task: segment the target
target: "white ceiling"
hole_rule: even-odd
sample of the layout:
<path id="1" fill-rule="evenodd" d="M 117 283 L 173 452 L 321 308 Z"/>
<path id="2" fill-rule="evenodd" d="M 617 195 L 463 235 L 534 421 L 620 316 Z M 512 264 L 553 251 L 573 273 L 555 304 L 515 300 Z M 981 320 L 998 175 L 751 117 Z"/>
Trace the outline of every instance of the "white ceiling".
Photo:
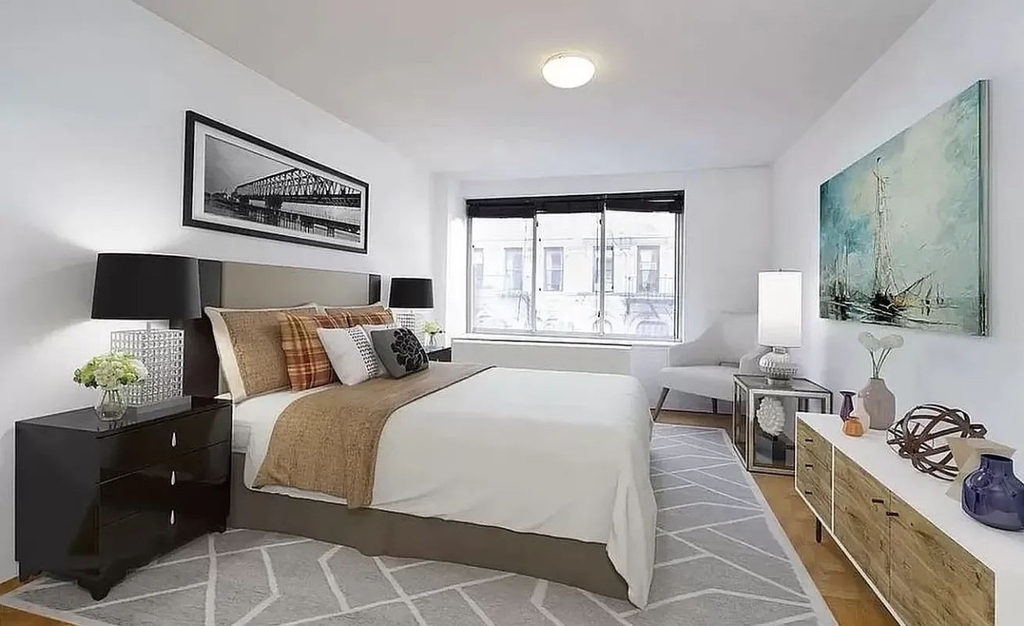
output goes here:
<path id="1" fill-rule="evenodd" d="M 467 179 L 646 172 L 768 164 L 781 154 L 929 7 L 930 0 L 451 0 L 134 0 L 317 106 L 393 145 L 431 170 L 460 173 Z M 564 50 L 584 51 L 596 61 L 599 73 L 591 84 L 571 92 L 548 87 L 539 72 L 546 57 Z"/>

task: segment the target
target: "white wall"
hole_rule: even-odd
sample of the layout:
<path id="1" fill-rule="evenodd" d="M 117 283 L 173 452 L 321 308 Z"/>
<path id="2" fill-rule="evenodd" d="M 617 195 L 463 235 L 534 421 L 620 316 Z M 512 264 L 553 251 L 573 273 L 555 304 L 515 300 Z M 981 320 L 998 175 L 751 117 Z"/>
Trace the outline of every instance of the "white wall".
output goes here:
<path id="1" fill-rule="evenodd" d="M 467 264 L 467 222 L 464 198 L 461 193 L 459 180 L 449 175 L 435 173 L 431 179 L 432 186 L 431 209 L 434 225 L 432 241 L 435 245 L 432 251 L 435 282 L 435 308 L 432 314 L 445 330 L 449 338 L 464 334 L 466 330 L 466 316 L 467 298 L 466 290 Z"/>
<path id="2" fill-rule="evenodd" d="M 906 347 L 889 358 L 884 375 L 896 395 L 900 414 L 923 402 L 937 402 L 966 409 L 976 421 L 987 424 L 991 437 L 1024 447 L 1024 421 L 1019 414 L 1018 386 L 1024 378 L 1024 324 L 1019 320 L 1024 302 L 1024 249 L 1020 237 L 1024 229 L 1024 174 L 1024 4 L 1018 0 L 939 0 L 773 167 L 774 259 L 777 265 L 804 270 L 805 346 L 797 355 L 809 372 L 833 389 L 860 389 L 869 375 L 869 361 L 855 339 L 865 326 L 817 319 L 818 255 L 818 185 L 980 79 L 991 79 L 991 115 L 990 338 L 971 338 L 905 330 Z"/>
<path id="3" fill-rule="evenodd" d="M 429 177 L 386 146 L 330 116 L 126 0 L 5 0 L 0 13 L 0 164 L 5 189 L 0 198 L 0 249 L 3 255 L 0 291 L 4 305 L 0 330 L 0 392 L 6 403 L 0 418 L 0 581 L 13 576 L 13 420 L 92 403 L 93 394 L 77 388 L 70 380 L 74 367 L 107 346 L 110 323 L 88 321 L 96 251 L 167 251 L 216 258 L 395 274 L 428 275 L 432 264 Z M 363 256 L 180 227 L 184 110 L 192 109 L 370 182 L 369 255 Z"/>
<path id="4" fill-rule="evenodd" d="M 683 336 L 690 339 L 699 335 L 721 311 L 756 311 L 756 272 L 770 267 L 770 218 L 771 184 L 769 168 L 738 168 L 730 169 L 615 176 L 592 176 L 490 181 L 464 181 L 458 194 L 459 202 L 466 198 L 621 192 L 684 189 L 686 194 L 684 219 Z M 632 371 L 656 395 L 657 385 L 654 374 L 666 362 L 665 350 L 646 348 L 634 352 Z M 462 273 L 449 272 L 448 293 L 465 289 L 465 267 L 466 245 L 463 227 L 461 240 L 449 239 L 446 252 L 448 259 L 461 259 Z M 711 403 L 678 398 L 673 394 L 666 407 L 707 409 Z M 584 370 L 587 352 L 574 346 L 571 355 L 580 359 L 574 368 Z M 465 301 L 460 301 L 458 314 L 465 317 Z M 436 246 L 434 254 L 444 254 L 441 246 Z M 538 367 L 545 366 L 538 355 Z M 574 363 L 561 358 L 560 363 Z M 441 212 L 435 205 L 435 216 Z M 551 354 L 537 351 L 529 354 Z"/>

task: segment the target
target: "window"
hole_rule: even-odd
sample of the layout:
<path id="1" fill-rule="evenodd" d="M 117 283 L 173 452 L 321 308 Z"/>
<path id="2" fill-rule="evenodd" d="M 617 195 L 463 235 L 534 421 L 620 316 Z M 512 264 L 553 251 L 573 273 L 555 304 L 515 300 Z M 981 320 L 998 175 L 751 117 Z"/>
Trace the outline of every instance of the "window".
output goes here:
<path id="1" fill-rule="evenodd" d="M 523 332 L 532 330 L 532 287 L 533 219 L 489 219 L 473 221 L 472 227 L 472 245 L 474 250 L 480 250 L 479 258 L 484 262 L 482 283 L 471 292 L 470 327 L 479 332 Z M 519 274 L 508 272 L 510 261 L 517 255 L 519 259 Z"/>
<path id="2" fill-rule="evenodd" d="M 507 334 L 662 339 L 677 338 L 681 297 L 676 280 L 682 256 L 682 192 L 653 192 L 636 194 L 468 200 L 469 236 L 474 269 L 469 284 L 469 322 L 472 332 Z M 482 266 L 482 280 L 478 278 L 477 265 Z"/>
<path id="3" fill-rule="evenodd" d="M 656 294 L 660 292 L 660 247 L 656 245 L 641 245 L 637 247 L 637 292 L 644 293 Z"/>
<path id="4" fill-rule="evenodd" d="M 605 252 L 603 261 L 604 277 L 604 291 L 609 293 L 614 291 L 614 246 L 605 246 Z M 593 270 L 592 283 L 594 292 L 601 292 L 601 277 L 602 263 L 599 246 L 593 246 Z"/>
<path id="5" fill-rule="evenodd" d="M 481 289 L 483 285 L 484 275 L 484 249 L 474 248 L 472 251 L 472 273 L 474 288 L 477 290 Z"/>
<path id="6" fill-rule="evenodd" d="M 561 247 L 544 247 L 544 290 L 551 292 L 553 291 L 560 292 L 563 290 L 563 259 L 564 249 Z"/>
<path id="7" fill-rule="evenodd" d="M 505 262 L 504 269 L 504 290 L 508 293 L 513 294 L 523 292 L 523 247 L 518 248 L 505 248 L 504 253 Z"/>

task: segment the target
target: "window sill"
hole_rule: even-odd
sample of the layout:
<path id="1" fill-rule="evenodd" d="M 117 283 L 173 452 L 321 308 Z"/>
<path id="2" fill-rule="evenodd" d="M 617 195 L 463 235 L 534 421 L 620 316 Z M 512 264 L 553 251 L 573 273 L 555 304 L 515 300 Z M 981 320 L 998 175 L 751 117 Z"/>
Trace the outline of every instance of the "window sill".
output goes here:
<path id="1" fill-rule="evenodd" d="M 529 344 L 619 347 L 627 348 L 636 346 L 667 347 L 680 343 L 674 340 L 648 340 L 620 338 L 574 337 L 563 336 L 525 334 L 519 335 L 471 333 L 452 338 L 452 342 L 483 342 Z"/>

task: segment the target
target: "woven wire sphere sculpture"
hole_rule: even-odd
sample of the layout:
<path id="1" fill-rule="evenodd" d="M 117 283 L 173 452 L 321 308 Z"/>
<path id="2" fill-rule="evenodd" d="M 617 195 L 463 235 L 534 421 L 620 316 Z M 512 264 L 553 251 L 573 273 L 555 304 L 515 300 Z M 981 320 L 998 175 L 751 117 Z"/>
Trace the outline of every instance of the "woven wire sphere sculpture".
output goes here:
<path id="1" fill-rule="evenodd" d="M 972 424 L 969 415 L 963 410 L 936 404 L 923 404 L 913 408 L 900 420 L 893 424 L 887 431 L 887 442 L 900 457 L 910 460 L 914 468 L 922 472 L 950 482 L 956 478 L 958 470 L 949 447 L 945 441 L 948 437 L 971 438 L 983 438 L 987 433 L 986 427 L 980 424 Z"/>

